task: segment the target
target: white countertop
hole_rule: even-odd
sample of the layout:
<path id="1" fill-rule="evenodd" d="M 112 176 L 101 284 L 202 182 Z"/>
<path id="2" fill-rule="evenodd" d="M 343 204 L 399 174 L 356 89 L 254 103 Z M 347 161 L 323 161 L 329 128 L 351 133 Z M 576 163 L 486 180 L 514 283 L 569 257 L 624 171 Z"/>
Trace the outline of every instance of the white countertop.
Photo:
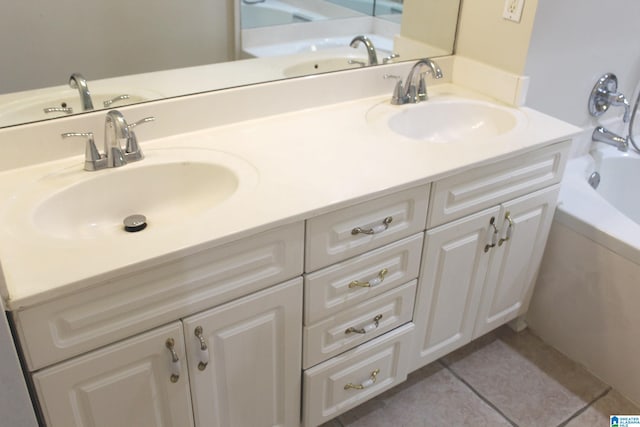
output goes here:
<path id="1" fill-rule="evenodd" d="M 37 180 L 46 175 L 64 173 L 69 180 L 90 178 L 92 174 L 113 173 L 113 171 L 83 172 L 83 156 L 77 156 L 0 173 L 0 213 L 3 219 L 0 234 L 0 258 L 7 288 L 4 295 L 9 309 L 14 310 L 29 306 L 88 287 L 98 285 L 140 268 L 183 256 L 281 225 L 303 220 L 328 211 L 413 186 L 428 183 L 447 175 L 538 148 L 571 137 L 579 130 L 568 124 L 527 108 L 519 108 L 523 121 L 518 131 L 490 140 L 431 144 L 396 135 L 384 126 L 384 119 L 389 112 L 414 106 L 389 106 L 388 95 L 363 99 L 236 123 L 144 142 L 142 147 L 149 158 L 123 168 L 141 167 L 156 155 L 158 149 L 178 146 L 214 150 L 240 158 L 256 171 L 255 182 L 211 211 L 196 217 L 179 219 L 175 225 L 160 229 L 149 228 L 140 234 L 123 233 L 111 239 L 69 239 L 53 238 L 28 226 L 29 216 L 14 223 L 7 222 L 13 202 L 27 196 Z M 479 95 L 451 84 L 430 87 L 432 100 L 452 95 L 484 99 Z"/>

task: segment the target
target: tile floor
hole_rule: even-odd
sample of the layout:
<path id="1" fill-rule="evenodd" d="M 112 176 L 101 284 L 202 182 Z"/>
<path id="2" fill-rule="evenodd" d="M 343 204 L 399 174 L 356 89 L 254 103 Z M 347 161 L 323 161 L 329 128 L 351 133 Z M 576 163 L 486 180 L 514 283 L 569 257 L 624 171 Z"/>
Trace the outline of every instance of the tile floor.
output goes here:
<path id="1" fill-rule="evenodd" d="M 398 427 L 465 426 L 574 427 L 609 426 L 609 414 L 640 414 L 640 409 L 606 384 L 589 374 L 586 370 L 546 344 L 528 330 L 518 333 L 504 327 L 409 375 L 407 381 L 329 422 L 321 427 Z"/>

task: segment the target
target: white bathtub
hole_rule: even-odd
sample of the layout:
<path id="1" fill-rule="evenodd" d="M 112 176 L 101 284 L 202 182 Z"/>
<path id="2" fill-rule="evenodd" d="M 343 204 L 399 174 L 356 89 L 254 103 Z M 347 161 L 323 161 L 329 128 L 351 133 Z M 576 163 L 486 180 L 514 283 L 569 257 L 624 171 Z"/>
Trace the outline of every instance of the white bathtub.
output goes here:
<path id="1" fill-rule="evenodd" d="M 562 184 L 558 206 L 527 319 L 529 325 L 541 338 L 584 366 L 594 374 L 636 403 L 640 403 L 640 189 L 640 156 L 634 153 L 623 153 L 612 147 L 601 144 L 590 155 L 570 160 Z M 601 174 L 601 185 L 595 191 L 586 181 L 594 170 Z"/>
<path id="2" fill-rule="evenodd" d="M 326 19 L 328 17 L 310 10 L 299 8 L 287 3 L 276 0 L 266 0 L 258 3 L 248 3 L 241 2 L 241 28 L 245 29 L 266 26 L 289 24 L 300 22 L 307 22 Z"/>

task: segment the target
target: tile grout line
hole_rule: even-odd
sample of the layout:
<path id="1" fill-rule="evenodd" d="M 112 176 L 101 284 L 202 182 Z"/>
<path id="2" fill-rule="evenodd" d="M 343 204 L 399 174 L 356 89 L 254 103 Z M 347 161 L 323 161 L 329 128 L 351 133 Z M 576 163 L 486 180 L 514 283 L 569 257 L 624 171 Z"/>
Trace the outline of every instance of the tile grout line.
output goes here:
<path id="1" fill-rule="evenodd" d="M 520 427 L 508 417 L 498 408 L 490 401 L 479 392 L 470 384 L 465 380 L 458 374 L 447 364 L 441 359 L 438 362 L 467 387 L 484 402 L 491 408 L 496 412 L 501 415 L 504 419 L 514 427 Z"/>
<path id="2" fill-rule="evenodd" d="M 601 393 L 594 398 L 584 406 L 578 410 L 567 419 L 559 424 L 558 423 L 558 427 L 564 427 L 570 422 L 584 412 L 595 403 L 599 400 L 608 395 L 612 388 L 610 386 Z"/>

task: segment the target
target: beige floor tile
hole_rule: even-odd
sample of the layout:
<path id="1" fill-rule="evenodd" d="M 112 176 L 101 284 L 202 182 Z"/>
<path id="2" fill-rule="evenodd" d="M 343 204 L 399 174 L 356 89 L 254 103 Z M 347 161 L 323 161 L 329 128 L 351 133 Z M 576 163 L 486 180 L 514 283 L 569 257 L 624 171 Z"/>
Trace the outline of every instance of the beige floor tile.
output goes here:
<path id="1" fill-rule="evenodd" d="M 635 405 L 626 399 L 615 390 L 611 390 L 607 395 L 598 400 L 584 412 L 566 424 L 566 427 L 600 427 L 609 425 L 610 415 L 640 415 L 640 408 Z"/>
<path id="2" fill-rule="evenodd" d="M 439 363 L 435 363 L 427 366 L 411 374 L 406 382 L 380 396 L 372 401 L 366 403 L 339 417 L 345 427 L 428 427 L 446 425 L 482 427 L 480 426 L 510 426 L 510 424 Z"/>
<path id="3" fill-rule="evenodd" d="M 504 328 L 451 355 L 445 359 L 449 367 L 520 427 L 535 426 L 554 426 L 566 420 L 606 390 L 607 386 L 592 376 L 582 368 L 542 342 L 528 331 L 517 334 L 508 329 Z"/>

